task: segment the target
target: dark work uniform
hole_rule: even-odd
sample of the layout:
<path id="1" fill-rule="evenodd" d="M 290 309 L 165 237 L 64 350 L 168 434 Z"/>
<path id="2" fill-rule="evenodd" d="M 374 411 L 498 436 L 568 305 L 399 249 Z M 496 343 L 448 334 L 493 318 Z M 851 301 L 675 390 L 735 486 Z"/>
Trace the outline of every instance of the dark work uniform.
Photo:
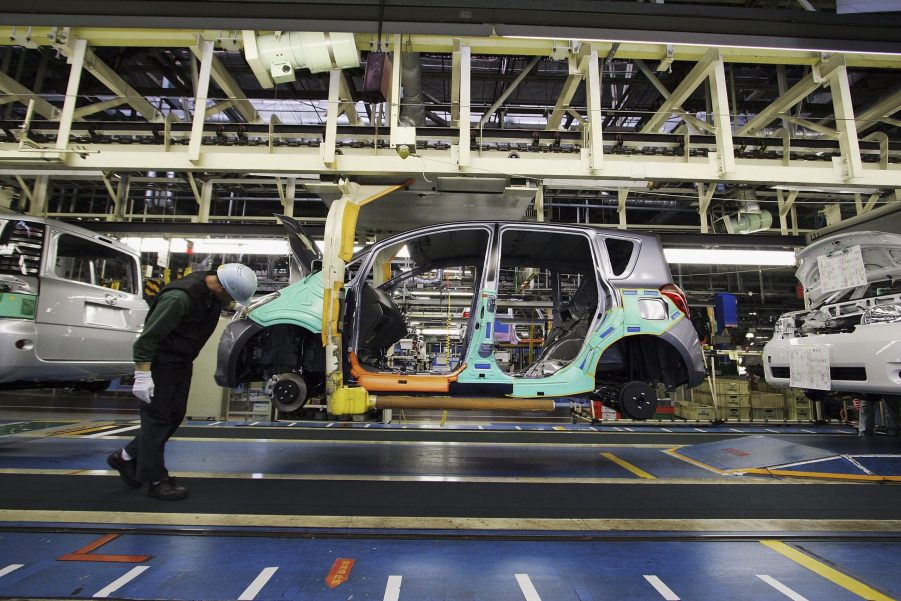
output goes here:
<path id="1" fill-rule="evenodd" d="M 149 482 L 161 481 L 168 477 L 164 456 L 164 445 L 180 425 L 185 416 L 194 360 L 216 327 L 221 312 L 225 305 L 211 294 L 204 280 L 207 275 L 216 275 L 215 271 L 193 273 L 169 284 L 155 297 L 145 322 L 145 327 L 134 346 L 134 362 L 139 363 L 150 362 L 155 391 L 150 404 L 142 402 L 140 411 L 141 423 L 140 432 L 125 448 L 129 455 L 137 458 L 137 480 Z"/>

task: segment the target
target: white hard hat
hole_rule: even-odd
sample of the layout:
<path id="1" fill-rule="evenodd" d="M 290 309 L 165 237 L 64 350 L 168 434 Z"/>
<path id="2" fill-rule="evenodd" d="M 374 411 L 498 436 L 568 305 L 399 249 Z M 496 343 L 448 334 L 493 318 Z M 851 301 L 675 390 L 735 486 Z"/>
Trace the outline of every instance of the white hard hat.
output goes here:
<path id="1" fill-rule="evenodd" d="M 227 263 L 219 266 L 217 270 L 217 276 L 221 284 L 232 298 L 238 303 L 244 305 L 248 304 L 257 287 L 257 279 L 255 273 L 248 267 L 239 263 Z"/>

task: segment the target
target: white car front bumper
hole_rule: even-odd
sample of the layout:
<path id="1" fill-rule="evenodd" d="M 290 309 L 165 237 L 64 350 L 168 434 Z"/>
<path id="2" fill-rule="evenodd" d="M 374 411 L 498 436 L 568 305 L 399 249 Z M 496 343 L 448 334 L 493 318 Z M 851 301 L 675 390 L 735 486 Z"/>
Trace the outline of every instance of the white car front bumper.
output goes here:
<path id="1" fill-rule="evenodd" d="M 831 390 L 841 392 L 900 395 L 901 391 L 901 323 L 879 323 L 857 326 L 853 332 L 817 335 L 796 338 L 772 339 L 764 347 L 763 354 L 766 382 L 775 387 L 786 387 L 790 386 L 790 356 L 792 349 L 804 347 L 824 347 L 829 349 L 831 384 Z"/>

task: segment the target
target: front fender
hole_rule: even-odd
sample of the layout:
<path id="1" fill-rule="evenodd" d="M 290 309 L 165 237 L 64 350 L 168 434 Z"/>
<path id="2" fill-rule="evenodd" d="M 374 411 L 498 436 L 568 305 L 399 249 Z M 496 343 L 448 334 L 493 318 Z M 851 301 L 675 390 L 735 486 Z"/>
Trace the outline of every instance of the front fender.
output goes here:
<path id="1" fill-rule="evenodd" d="M 249 319 L 243 319 L 229 323 L 226 327 L 220 339 L 217 351 L 217 363 L 214 378 L 219 386 L 231 388 L 239 384 L 237 377 L 237 368 L 240 357 L 248 341 L 261 331 L 264 327 Z"/>

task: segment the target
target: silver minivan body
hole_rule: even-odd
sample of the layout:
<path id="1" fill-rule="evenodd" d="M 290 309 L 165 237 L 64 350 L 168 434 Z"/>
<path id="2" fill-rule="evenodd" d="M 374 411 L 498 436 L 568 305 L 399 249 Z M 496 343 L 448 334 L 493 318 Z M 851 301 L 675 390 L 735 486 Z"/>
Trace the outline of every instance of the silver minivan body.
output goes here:
<path id="1" fill-rule="evenodd" d="M 0 215 L 0 386 L 65 385 L 72 383 L 104 382 L 133 372 L 132 347 L 149 309 L 143 298 L 139 254 L 130 247 L 82 228 L 54 220 L 15 215 Z"/>

